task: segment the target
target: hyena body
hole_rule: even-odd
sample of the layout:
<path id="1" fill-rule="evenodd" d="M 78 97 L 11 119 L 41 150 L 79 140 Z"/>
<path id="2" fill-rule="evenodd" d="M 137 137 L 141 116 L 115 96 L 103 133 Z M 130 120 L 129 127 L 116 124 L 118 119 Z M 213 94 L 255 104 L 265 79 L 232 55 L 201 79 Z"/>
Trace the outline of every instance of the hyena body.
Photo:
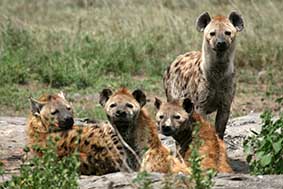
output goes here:
<path id="1" fill-rule="evenodd" d="M 235 93 L 235 89 L 236 85 L 235 80 L 234 56 L 235 52 L 236 38 L 236 34 L 243 29 L 243 21 L 240 15 L 233 11 L 228 17 L 220 16 L 216 16 L 211 19 L 208 13 L 203 13 L 197 20 L 197 29 L 204 33 L 202 48 L 202 52 L 196 51 L 189 52 L 176 58 L 176 59 L 168 68 L 165 72 L 163 80 L 165 90 L 168 101 L 175 99 L 184 98 L 189 97 L 195 105 L 196 111 L 206 118 L 206 115 L 216 111 L 217 113 L 215 122 L 216 130 L 220 138 L 223 138 L 227 122 L 229 117 L 231 104 Z"/>
<path id="2" fill-rule="evenodd" d="M 189 173 L 187 166 L 180 160 L 172 156 L 167 148 L 160 141 L 155 123 L 149 116 L 147 112 L 143 107 L 146 102 L 146 95 L 140 90 L 136 90 L 131 94 L 125 87 L 112 94 L 111 89 L 104 89 L 100 95 L 100 102 L 106 112 L 108 118 L 112 125 L 115 126 L 125 141 L 137 154 L 142 161 L 141 166 L 137 165 L 135 170 L 143 170 L 151 172 L 176 173 L 181 172 L 185 174 Z"/>
<path id="3" fill-rule="evenodd" d="M 188 166 L 191 166 L 188 160 L 190 156 L 191 152 L 189 145 L 194 143 L 194 138 L 192 134 L 194 127 L 198 126 L 199 128 L 198 136 L 202 143 L 199 149 L 199 153 L 203 159 L 201 161 L 201 167 L 205 169 L 209 169 L 210 168 L 220 172 L 228 173 L 233 171 L 232 170 L 228 162 L 225 144 L 223 140 L 219 138 L 213 126 L 203 119 L 201 115 L 197 113 L 193 110 L 193 105 L 190 100 L 186 98 L 182 104 L 180 101 L 176 100 L 169 102 L 163 103 L 158 99 L 156 99 L 155 105 L 158 110 L 156 117 L 157 125 L 163 135 L 172 136 L 177 142 L 179 146 L 179 152 L 187 163 Z"/>
<path id="4" fill-rule="evenodd" d="M 126 170 L 128 167 L 126 163 L 126 154 L 123 146 L 110 123 L 105 122 L 89 124 L 85 126 L 77 126 L 73 125 L 74 121 L 71 107 L 62 94 L 57 95 L 44 95 L 37 100 L 33 99 L 30 99 L 31 103 L 32 111 L 29 117 L 27 126 L 28 144 L 30 147 L 34 145 L 39 145 L 39 147 L 43 148 L 47 147 L 48 137 L 55 142 L 58 156 L 63 157 L 69 155 L 77 150 L 79 152 L 80 162 L 80 173 L 88 175 L 92 174 L 99 175 L 114 172 L 121 170 Z M 42 154 L 40 151 L 36 153 L 41 156 Z"/>

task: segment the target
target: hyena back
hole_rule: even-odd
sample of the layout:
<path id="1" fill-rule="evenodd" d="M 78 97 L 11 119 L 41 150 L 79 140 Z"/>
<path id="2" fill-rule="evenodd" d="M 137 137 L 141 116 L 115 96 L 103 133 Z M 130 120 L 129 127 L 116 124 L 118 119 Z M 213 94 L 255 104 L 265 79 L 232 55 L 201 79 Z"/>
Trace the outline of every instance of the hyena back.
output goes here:
<path id="1" fill-rule="evenodd" d="M 236 35 L 244 28 L 242 16 L 235 12 L 231 12 L 228 17 L 222 16 L 216 16 L 211 18 L 207 12 L 205 12 L 199 16 L 196 22 L 197 30 L 204 33 L 203 38 L 202 51 L 192 51 L 178 57 L 176 59 L 168 68 L 165 72 L 163 81 L 167 99 L 168 101 L 181 98 L 190 98 L 195 105 L 196 109 L 202 116 L 206 117 L 207 114 L 217 111 L 215 126 L 216 126 L 216 130 L 220 138 L 223 138 L 227 122 L 229 117 L 231 104 L 235 93 L 235 78 L 234 60 Z"/>

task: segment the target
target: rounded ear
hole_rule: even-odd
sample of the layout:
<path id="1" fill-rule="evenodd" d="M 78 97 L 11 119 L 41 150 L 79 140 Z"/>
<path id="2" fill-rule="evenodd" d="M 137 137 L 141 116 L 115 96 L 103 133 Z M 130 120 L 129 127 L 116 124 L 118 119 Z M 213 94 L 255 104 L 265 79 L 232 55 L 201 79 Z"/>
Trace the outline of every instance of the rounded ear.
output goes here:
<path id="1" fill-rule="evenodd" d="M 104 89 L 100 92 L 99 103 L 104 107 L 106 103 L 112 94 L 112 93 L 111 89 Z"/>
<path id="2" fill-rule="evenodd" d="M 229 15 L 228 17 L 230 21 L 234 26 L 237 30 L 239 32 L 243 30 L 244 28 L 244 23 L 243 19 L 241 15 L 235 11 L 232 11 Z"/>
<path id="3" fill-rule="evenodd" d="M 140 105 L 142 108 L 146 103 L 146 96 L 142 90 L 138 89 L 136 89 L 132 94 L 137 101 Z"/>
<path id="4" fill-rule="evenodd" d="M 185 98 L 183 101 L 183 104 L 182 105 L 186 112 L 188 113 L 192 113 L 193 109 L 194 109 L 193 104 L 189 98 Z"/>
<path id="5" fill-rule="evenodd" d="M 197 31 L 202 32 L 203 32 L 206 26 L 210 23 L 211 19 L 209 14 L 207 13 L 209 12 L 205 12 L 203 13 L 197 18 L 196 23 L 196 27 Z"/>
<path id="6" fill-rule="evenodd" d="M 31 111 L 33 115 L 37 116 L 39 115 L 42 108 L 45 104 L 45 103 L 40 102 L 36 100 L 31 97 L 29 97 L 29 99 L 31 107 Z"/>
<path id="7" fill-rule="evenodd" d="M 57 95 L 63 99 L 67 100 L 66 99 L 65 96 L 63 92 L 64 91 L 60 91 Z"/>
<path id="8" fill-rule="evenodd" d="M 157 97 L 155 97 L 155 101 L 154 104 L 158 111 L 158 108 L 159 110 L 162 103 L 162 101 Z"/>

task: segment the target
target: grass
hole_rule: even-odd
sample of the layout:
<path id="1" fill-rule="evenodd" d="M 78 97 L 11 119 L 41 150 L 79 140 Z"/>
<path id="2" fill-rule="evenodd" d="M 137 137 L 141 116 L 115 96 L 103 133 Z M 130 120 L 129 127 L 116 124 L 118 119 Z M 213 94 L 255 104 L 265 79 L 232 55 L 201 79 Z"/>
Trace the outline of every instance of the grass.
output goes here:
<path id="1" fill-rule="evenodd" d="M 62 1 L 56 0 L 45 1 L 41 0 L 2 0 L 0 4 L 0 76 L 0 115 L 26 115 L 28 111 L 28 102 L 27 97 L 31 95 L 36 97 L 45 92 L 57 92 L 61 90 L 65 91 L 74 104 L 77 117 L 92 117 L 105 118 L 97 102 L 97 93 L 105 87 L 117 88 L 123 85 L 132 89 L 139 88 L 143 89 L 151 96 L 164 96 L 162 84 L 162 75 L 168 64 L 172 62 L 176 56 L 190 50 L 197 50 L 201 48 L 202 34 L 197 32 L 194 25 L 195 18 L 203 11 L 208 11 L 212 16 L 219 13 L 227 14 L 232 10 L 238 10 L 244 16 L 245 24 L 245 30 L 239 35 L 236 58 L 236 65 L 238 72 L 238 89 L 233 109 L 233 116 L 241 115 L 253 110 L 261 111 L 267 106 L 276 106 L 272 102 L 283 93 L 283 80 L 279 73 L 283 70 L 282 24 L 283 20 L 281 14 L 283 6 L 280 0 L 266 1 L 261 0 L 257 1 L 222 1 L 216 0 L 208 1 L 184 0 L 180 1 L 166 0 L 146 1 L 136 0 L 119 0 L 115 1 L 105 0 L 66 0 Z M 266 73 L 263 77 L 263 82 L 258 82 L 257 76 L 262 70 Z M 249 104 L 256 101 L 255 105 Z"/>

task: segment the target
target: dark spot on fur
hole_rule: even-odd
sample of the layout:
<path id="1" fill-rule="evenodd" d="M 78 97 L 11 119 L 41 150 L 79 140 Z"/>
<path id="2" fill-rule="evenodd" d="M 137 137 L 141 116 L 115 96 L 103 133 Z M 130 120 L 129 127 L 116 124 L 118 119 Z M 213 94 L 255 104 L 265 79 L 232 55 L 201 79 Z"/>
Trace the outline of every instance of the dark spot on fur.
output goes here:
<path id="1" fill-rule="evenodd" d="M 166 70 L 166 74 L 167 74 L 169 78 L 170 74 L 170 66 L 168 66 Z"/>
<path id="2" fill-rule="evenodd" d="M 94 163 L 93 158 L 93 156 L 92 155 L 88 155 L 87 157 L 87 161 L 91 164 L 93 164 Z"/>
<path id="3" fill-rule="evenodd" d="M 77 137 L 75 136 L 71 139 L 70 143 L 74 143 L 76 141 Z"/>
<path id="4" fill-rule="evenodd" d="M 84 143 L 86 146 L 89 145 L 90 142 L 87 140 L 86 139 Z"/>
<path id="5" fill-rule="evenodd" d="M 82 163 L 81 166 L 83 170 L 88 170 L 88 165 L 86 163 Z"/>
<path id="6" fill-rule="evenodd" d="M 179 67 L 175 70 L 176 75 L 177 74 L 181 71 Z"/>
<path id="7" fill-rule="evenodd" d="M 178 62 L 173 66 L 176 67 L 180 64 L 180 61 Z"/>
<path id="8" fill-rule="evenodd" d="M 122 150 L 124 148 L 121 146 L 117 146 L 117 147 L 118 150 Z"/>
<path id="9" fill-rule="evenodd" d="M 61 131 L 60 137 L 62 138 L 66 138 L 68 134 L 68 132 L 64 131 L 62 133 Z"/>
<path id="10" fill-rule="evenodd" d="M 66 141 L 64 141 L 64 142 L 61 146 L 61 148 L 65 148 L 66 146 Z"/>
<path id="11" fill-rule="evenodd" d="M 120 141 L 116 138 L 113 138 L 113 142 L 116 146 L 119 142 Z"/>
<path id="12" fill-rule="evenodd" d="M 87 137 L 90 138 L 95 134 L 93 132 Z"/>
<path id="13" fill-rule="evenodd" d="M 102 152 L 104 148 L 102 147 L 97 146 L 96 144 L 92 144 L 91 147 L 92 150 L 98 153 L 101 153 Z"/>

